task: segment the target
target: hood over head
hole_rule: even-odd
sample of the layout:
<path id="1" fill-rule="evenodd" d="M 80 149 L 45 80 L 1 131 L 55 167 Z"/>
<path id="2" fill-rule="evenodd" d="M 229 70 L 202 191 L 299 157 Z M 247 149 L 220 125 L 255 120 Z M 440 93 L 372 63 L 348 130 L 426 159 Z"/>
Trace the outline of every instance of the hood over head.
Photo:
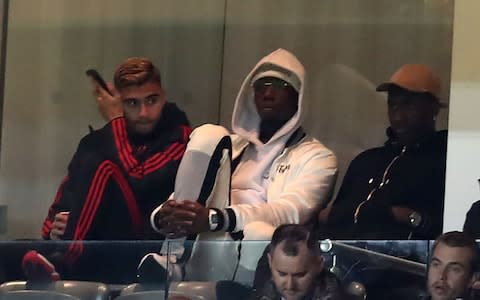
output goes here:
<path id="1" fill-rule="evenodd" d="M 253 143 L 258 145 L 262 144 L 258 138 L 260 123 L 261 120 L 256 108 L 254 97 L 253 83 L 257 80 L 264 77 L 275 77 L 283 80 L 289 83 L 298 93 L 298 109 L 294 116 L 281 127 L 272 137 L 268 143 L 271 143 L 279 139 L 285 138 L 285 141 L 301 125 L 302 115 L 303 98 L 305 87 L 305 69 L 301 62 L 291 53 L 283 49 L 277 49 L 260 60 L 244 80 L 237 96 L 232 117 L 232 126 L 233 132 Z"/>

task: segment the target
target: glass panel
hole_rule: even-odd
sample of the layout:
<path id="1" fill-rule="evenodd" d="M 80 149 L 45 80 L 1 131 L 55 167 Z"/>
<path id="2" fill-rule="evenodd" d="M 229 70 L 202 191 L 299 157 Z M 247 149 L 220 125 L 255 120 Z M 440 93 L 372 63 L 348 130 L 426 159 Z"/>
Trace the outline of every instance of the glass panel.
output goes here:
<path id="1" fill-rule="evenodd" d="M 88 132 L 88 124 L 99 129 L 104 123 L 96 109 L 84 71 L 94 66 L 109 80 L 115 68 L 127 56 L 147 56 L 159 65 L 169 98 L 185 110 L 194 126 L 206 122 L 229 124 L 235 96 L 245 75 L 262 56 L 279 47 L 287 48 L 296 54 L 308 69 L 310 81 L 305 127 L 336 152 L 340 163 L 339 187 L 345 168 L 353 157 L 364 149 L 382 144 L 387 123 L 385 96 L 374 91 L 376 85 L 386 79 L 399 65 L 410 62 L 427 63 L 438 71 L 444 84 L 442 100 L 448 104 L 452 35 L 453 1 L 417 1 L 371 0 L 354 3 L 348 0 L 264 0 L 225 1 L 217 0 L 104 0 L 18 0 L 11 1 L 6 64 L 0 159 L 0 204 L 8 206 L 8 232 L 3 238 L 38 238 L 43 219 L 79 140 Z M 390 292 L 423 292 L 428 246 L 423 241 L 339 241 L 323 244 L 326 267 L 355 292 L 365 289 L 370 298 Z M 212 282 L 234 282 L 248 286 L 254 283 L 256 268 L 268 242 L 203 241 L 185 246 L 189 259 L 184 271 L 187 284 L 171 279 L 169 292 L 203 289 L 212 292 Z M 86 242 L 84 247 L 93 257 L 84 256 L 86 273 L 71 277 L 82 280 L 97 280 L 115 285 L 116 291 L 136 281 L 136 268 L 144 254 L 161 251 L 160 241 L 146 242 Z M 48 252 L 67 245 L 49 242 L 16 241 L 0 244 L 1 259 L 5 269 L 4 280 L 24 279 L 19 263 L 26 250 L 33 249 Z M 439 128 L 447 127 L 447 109 L 439 118 Z M 178 274 L 173 262 L 167 261 L 167 271 Z"/>
<path id="2" fill-rule="evenodd" d="M 352 293 L 357 294 L 364 290 L 369 299 L 386 299 L 390 297 L 394 299 L 413 299 L 426 294 L 425 288 L 428 250 L 428 241 L 339 241 L 334 243 L 331 251 L 326 254 L 331 262 L 330 269 L 344 284 Z"/>
<path id="3" fill-rule="evenodd" d="M 350 293 L 358 295 L 365 292 L 369 299 L 384 299 L 386 295 L 408 299 L 425 294 L 426 271 L 428 251 L 428 241 L 339 241 L 321 240 L 319 244 L 319 248 L 325 260 L 324 269 L 335 276 Z M 190 257 L 185 264 L 185 280 L 195 287 L 201 283 L 224 281 L 224 285 L 246 292 L 249 286 L 260 290 L 264 284 L 271 279 L 271 275 L 266 254 L 269 241 L 206 241 L 202 240 L 195 243 L 188 242 L 185 247 Z M 178 264 L 170 264 L 170 272 L 177 272 Z"/>
<path id="4" fill-rule="evenodd" d="M 9 34 L 2 130 L 2 144 L 0 178 L 0 204 L 8 205 L 8 238 L 39 237 L 43 219 L 61 181 L 66 174 L 68 164 L 81 138 L 88 133 L 88 124 L 97 129 L 105 124 L 97 110 L 90 80 L 84 75 L 87 68 L 95 68 L 110 82 L 116 66 L 129 56 L 147 56 L 159 67 L 168 98 L 186 112 L 193 126 L 207 122 L 218 122 L 219 98 L 222 59 L 223 55 L 224 1 L 129 0 L 87 1 L 67 0 L 20 0 L 10 2 Z"/>
<path id="5" fill-rule="evenodd" d="M 209 122 L 228 124 L 236 94 L 243 78 L 260 57 L 278 47 L 284 47 L 294 52 L 307 68 L 310 86 L 305 127 L 336 153 L 339 161 L 339 183 L 350 160 L 363 149 L 383 144 L 386 121 L 385 95 L 374 92 L 374 87 L 389 76 L 399 65 L 409 62 L 429 63 L 439 73 L 444 85 L 442 100 L 448 102 L 453 11 L 453 1 L 392 1 L 370 0 L 355 4 L 350 1 L 229 1 L 167 1 L 141 0 L 102 1 L 48 0 L 34 1 L 20 0 L 10 3 L 9 36 L 2 131 L 2 150 L 0 160 L 0 204 L 8 205 L 8 238 L 37 237 L 43 219 L 78 142 L 88 131 L 88 125 L 98 128 L 104 124 L 97 111 L 90 93 L 91 85 L 84 75 L 85 68 L 95 67 L 109 80 L 118 63 L 128 56 L 141 55 L 151 57 L 160 67 L 169 98 L 184 108 L 194 125 Z M 446 109 L 439 118 L 439 128 L 446 127 Z"/>
<path id="6" fill-rule="evenodd" d="M 329 0 L 325 1 L 309 0 L 296 1 L 282 0 L 246 1 L 228 1 L 227 5 L 224 60 L 221 104 L 221 122 L 229 126 L 236 94 L 243 79 L 261 57 L 278 48 L 284 48 L 295 54 L 306 67 L 308 89 L 304 106 L 305 118 L 304 128 L 336 153 L 339 165 L 338 188 L 348 165 L 355 156 L 367 148 L 382 146 L 386 139 L 385 130 L 388 123 L 386 101 L 386 95 L 375 91 L 376 86 L 389 78 L 397 68 L 406 63 L 424 63 L 430 65 L 439 75 L 443 84 L 442 101 L 448 103 L 451 62 L 453 11 L 454 1 L 416 1 L 372 0 L 357 2 L 346 0 Z M 447 127 L 448 109 L 443 109 L 438 117 L 437 128 L 442 129 Z"/>
<path id="7" fill-rule="evenodd" d="M 27 288 L 37 290 L 51 290 L 68 294 L 85 299 L 109 299 L 105 297 L 91 297 L 96 293 L 106 294 L 113 299 L 121 293 L 126 295 L 137 292 L 155 291 L 158 300 L 164 294 L 165 282 L 160 280 L 151 284 L 138 285 L 137 268 L 143 257 L 149 253 L 159 253 L 162 241 L 88 241 L 81 243 L 42 241 L 26 241 L 8 241 L 0 242 L 0 282 L 8 281 L 0 287 L 0 294 L 9 290 L 22 290 Z M 57 282 L 48 282 L 45 276 L 39 276 L 41 268 L 34 269 L 30 263 L 30 268 L 22 269 L 22 259 L 26 252 L 34 249 L 52 263 L 59 274 L 61 280 Z M 73 255 L 64 255 L 70 249 L 81 245 L 81 254 L 78 258 Z M 24 270 L 33 270 L 36 275 L 30 275 L 30 279 L 35 278 L 26 284 Z M 154 276 L 164 276 L 159 270 L 152 267 L 147 275 Z M 146 281 L 150 282 L 144 275 L 143 277 Z M 70 250 L 70 254 L 75 252 Z"/>

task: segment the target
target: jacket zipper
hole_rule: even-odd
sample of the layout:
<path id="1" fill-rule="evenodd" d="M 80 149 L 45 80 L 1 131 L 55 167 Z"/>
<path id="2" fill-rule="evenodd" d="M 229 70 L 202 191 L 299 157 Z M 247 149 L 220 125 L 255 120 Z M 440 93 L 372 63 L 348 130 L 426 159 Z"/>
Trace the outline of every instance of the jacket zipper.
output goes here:
<path id="1" fill-rule="evenodd" d="M 373 195 L 377 190 L 382 188 L 385 184 L 388 184 L 389 179 L 387 179 L 387 177 L 391 168 L 394 164 L 406 151 L 406 147 L 405 145 L 399 155 L 395 156 L 386 168 L 383 174 L 382 180 L 379 185 L 378 187 L 372 189 L 365 200 L 363 201 L 356 207 L 354 215 L 354 224 L 357 224 L 360 211 L 360 210 L 365 203 L 370 200 Z"/>

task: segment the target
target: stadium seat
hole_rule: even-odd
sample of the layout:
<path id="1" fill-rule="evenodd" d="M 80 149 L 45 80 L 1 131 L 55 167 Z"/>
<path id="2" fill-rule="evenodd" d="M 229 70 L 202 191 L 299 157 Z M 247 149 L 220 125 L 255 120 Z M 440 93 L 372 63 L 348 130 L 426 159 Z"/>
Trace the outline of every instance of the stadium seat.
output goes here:
<path id="1" fill-rule="evenodd" d="M 0 299 L 3 300 L 80 300 L 80 298 L 65 294 L 52 291 L 28 290 L 18 290 L 16 291 L 12 291 L 4 293 L 0 293 Z"/>
<path id="2" fill-rule="evenodd" d="M 31 284 L 24 281 L 14 281 L 10 282 L 7 282 L 0 285 L 0 294 L 8 293 L 8 292 L 25 290 L 30 291 L 50 291 L 74 296 L 82 300 L 108 300 L 110 295 L 110 291 L 107 285 L 98 282 L 76 281 L 58 281 L 43 285 L 39 284 Z"/>
<path id="3" fill-rule="evenodd" d="M 216 300 L 216 282 L 201 282 L 191 281 L 189 282 L 171 282 L 169 290 L 169 296 L 184 296 L 193 300 Z M 164 297 L 164 290 L 158 286 L 156 291 L 154 286 L 147 286 L 139 284 L 133 284 L 128 286 L 121 292 L 121 296 L 115 299 L 124 300 L 137 300 L 164 299 L 159 297 Z"/>

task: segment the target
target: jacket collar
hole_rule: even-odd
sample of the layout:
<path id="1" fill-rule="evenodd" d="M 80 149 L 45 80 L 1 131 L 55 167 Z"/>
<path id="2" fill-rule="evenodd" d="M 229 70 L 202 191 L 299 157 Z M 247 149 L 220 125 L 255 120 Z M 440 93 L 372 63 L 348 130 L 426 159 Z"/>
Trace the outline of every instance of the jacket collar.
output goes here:
<path id="1" fill-rule="evenodd" d="M 287 148 L 296 144 L 302 140 L 306 135 L 306 134 L 302 127 L 300 127 L 290 136 L 285 145 L 285 148 Z"/>
<path id="2" fill-rule="evenodd" d="M 442 130 L 440 131 L 436 131 L 421 138 L 420 140 L 413 144 L 406 147 L 409 150 L 420 151 L 445 148 L 447 143 L 448 130 Z M 396 149 L 398 150 L 404 147 L 399 143 L 397 138 L 390 126 L 386 130 L 386 134 L 388 139 L 385 143 L 385 147 L 390 148 Z"/>

